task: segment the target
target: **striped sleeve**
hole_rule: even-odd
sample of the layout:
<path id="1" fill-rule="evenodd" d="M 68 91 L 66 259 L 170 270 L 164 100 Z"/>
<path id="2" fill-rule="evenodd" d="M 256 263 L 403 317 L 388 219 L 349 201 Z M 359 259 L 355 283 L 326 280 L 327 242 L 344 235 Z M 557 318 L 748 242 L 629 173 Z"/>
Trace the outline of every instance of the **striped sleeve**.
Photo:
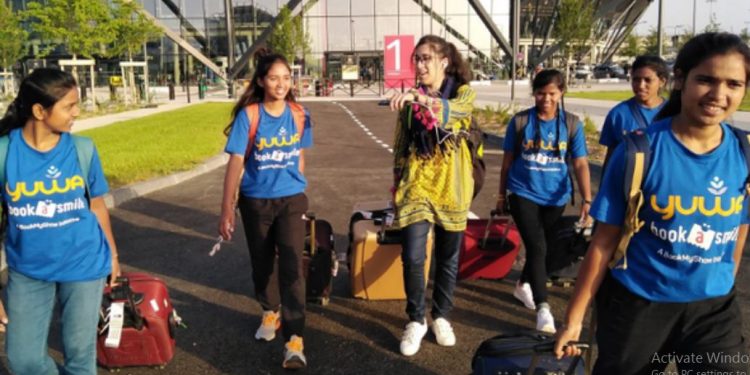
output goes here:
<path id="1" fill-rule="evenodd" d="M 438 118 L 438 121 L 445 127 L 449 128 L 453 126 L 458 122 L 467 126 L 471 122 L 462 120 L 471 117 L 474 107 L 474 101 L 476 97 L 476 92 L 468 85 L 466 84 L 459 87 L 456 98 L 450 99 L 445 99 L 436 102 L 433 111 Z"/>

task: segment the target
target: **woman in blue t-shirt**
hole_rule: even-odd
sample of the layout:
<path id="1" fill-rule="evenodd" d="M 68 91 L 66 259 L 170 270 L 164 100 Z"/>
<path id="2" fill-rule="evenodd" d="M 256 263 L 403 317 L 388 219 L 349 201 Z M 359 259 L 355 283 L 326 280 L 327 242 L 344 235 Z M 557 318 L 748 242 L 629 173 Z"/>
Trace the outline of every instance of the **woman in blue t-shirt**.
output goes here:
<path id="1" fill-rule="evenodd" d="M 647 128 L 666 101 L 659 95 L 665 86 L 668 78 L 668 69 L 664 60 L 657 56 L 643 55 L 637 57 L 633 64 L 631 72 L 631 88 L 635 96 L 618 104 L 609 111 L 602 128 L 599 143 L 607 148 L 604 164 L 606 164 L 617 145 L 622 142 L 624 134 L 640 128 Z"/>
<path id="2" fill-rule="evenodd" d="M 108 188 L 96 150 L 89 139 L 72 136 L 70 132 L 75 118 L 79 115 L 77 83 L 71 75 L 59 69 L 37 69 L 22 81 L 18 94 L 0 122 L 0 152 L 5 153 L 2 196 L 6 231 L 4 244 L 9 268 L 6 349 L 11 372 L 19 375 L 58 374 L 58 366 L 48 354 L 47 341 L 55 301 L 60 305 L 64 355 L 63 374 L 96 374 L 96 348 L 97 326 L 105 278 L 111 274 L 111 284 L 120 273 L 118 258 L 107 209 L 103 197 Z M 84 147 L 92 152 L 90 161 L 80 160 L 77 151 Z"/>
<path id="3" fill-rule="evenodd" d="M 535 106 L 514 116 L 507 127 L 504 143 L 504 153 L 501 171 L 497 209 L 504 211 L 507 203 L 522 238 L 526 252 L 526 261 L 521 277 L 516 286 L 513 295 L 529 309 L 537 309 L 536 329 L 541 331 L 555 332 L 554 320 L 547 302 L 547 275 L 546 262 L 553 241 L 557 223 L 563 212 L 565 205 L 571 197 L 573 187 L 570 181 L 567 158 L 571 158 L 583 202 L 581 208 L 581 220 L 586 221 L 591 198 L 589 170 L 583 125 L 580 121 L 574 122 L 567 116 L 574 116 L 560 109 L 565 86 L 563 74 L 556 70 L 543 70 L 536 75 L 532 84 Z M 518 131 L 516 124 L 524 120 L 525 126 Z M 569 131 L 567 123 L 576 128 Z"/>
<path id="4" fill-rule="evenodd" d="M 230 155 L 225 176 L 219 231 L 224 240 L 231 240 L 235 225 L 235 207 L 239 205 L 251 259 L 252 273 L 256 296 L 263 310 L 262 322 L 255 335 L 256 340 L 272 341 L 280 327 L 286 342 L 282 367 L 293 369 L 307 366 L 303 351 L 303 334 L 305 322 L 305 282 L 303 270 L 303 257 L 305 230 L 304 215 L 308 207 L 308 200 L 304 193 L 307 183 L 304 174 L 304 150 L 312 145 L 311 123 L 308 112 L 296 102 L 290 89 L 292 84 L 291 69 L 283 55 L 273 54 L 260 57 L 249 87 L 239 99 L 233 110 L 233 120 L 225 132 L 228 136 L 225 151 Z"/>
<path id="5" fill-rule="evenodd" d="M 738 36 L 726 33 L 704 33 L 688 41 L 678 54 L 674 68 L 675 82 L 669 101 L 646 132 L 650 146 L 651 163 L 641 185 L 643 205 L 638 216 L 640 230 L 631 238 L 624 254 L 615 251 L 622 236 L 626 210 L 624 191 L 626 151 L 623 145 L 615 150 L 591 212 L 599 223 L 579 273 L 575 291 L 568 307 L 565 326 L 559 333 L 555 349 L 557 356 L 581 354 L 572 345 L 563 350 L 563 345 L 579 338 L 586 308 L 595 294 L 598 317 L 596 331 L 599 354 L 593 374 L 642 374 L 661 373 L 670 361 L 676 362 L 680 373 L 748 373 L 740 310 L 734 288 L 735 279 L 745 242 L 749 222 L 746 185 L 748 170 L 739 139 L 724 121 L 738 109 L 750 80 L 750 49 Z"/>

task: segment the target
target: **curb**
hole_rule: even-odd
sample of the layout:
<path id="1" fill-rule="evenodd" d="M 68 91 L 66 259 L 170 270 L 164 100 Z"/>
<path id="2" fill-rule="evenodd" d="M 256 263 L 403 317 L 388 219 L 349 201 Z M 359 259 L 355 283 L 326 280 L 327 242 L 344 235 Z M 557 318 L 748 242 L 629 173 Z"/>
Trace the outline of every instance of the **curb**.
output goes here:
<path id="1" fill-rule="evenodd" d="M 190 170 L 131 184 L 114 190 L 104 195 L 105 205 L 110 209 L 114 208 L 128 201 L 161 189 L 169 187 L 211 171 L 227 163 L 228 155 L 222 154 L 211 158 L 194 168 Z"/>

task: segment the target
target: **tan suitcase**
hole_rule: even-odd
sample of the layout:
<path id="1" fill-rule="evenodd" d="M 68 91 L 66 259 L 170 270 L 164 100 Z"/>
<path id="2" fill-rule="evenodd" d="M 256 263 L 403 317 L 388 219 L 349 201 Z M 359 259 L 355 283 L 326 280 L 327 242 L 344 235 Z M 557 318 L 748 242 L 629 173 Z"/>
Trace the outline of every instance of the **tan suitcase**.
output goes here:
<path id="1" fill-rule="evenodd" d="M 400 231 L 394 229 L 390 230 L 385 226 L 385 234 L 381 219 L 366 219 L 362 218 L 352 223 L 350 236 L 351 240 L 350 246 L 349 265 L 352 293 L 354 297 L 369 300 L 405 300 L 405 295 L 401 254 L 402 248 L 400 240 Z M 425 286 L 429 277 L 429 270 L 431 259 L 433 237 L 432 231 L 428 237 L 425 267 Z"/>

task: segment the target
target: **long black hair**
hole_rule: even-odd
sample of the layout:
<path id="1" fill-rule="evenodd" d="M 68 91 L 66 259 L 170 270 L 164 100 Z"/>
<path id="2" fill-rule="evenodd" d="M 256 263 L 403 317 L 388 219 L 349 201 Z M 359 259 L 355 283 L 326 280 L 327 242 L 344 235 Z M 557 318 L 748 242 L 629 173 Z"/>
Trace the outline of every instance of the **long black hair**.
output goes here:
<path id="1" fill-rule="evenodd" d="M 232 120 L 223 131 L 227 136 L 231 130 L 233 122 L 237 116 L 244 108 L 250 104 L 263 102 L 265 95 L 265 89 L 258 83 L 267 76 L 272 66 L 277 63 L 282 63 L 291 72 L 291 68 L 286 58 L 280 54 L 268 54 L 264 51 L 260 51 L 256 56 L 256 68 L 248 87 L 238 100 L 232 111 Z M 296 101 L 293 93 L 291 87 L 284 100 L 295 102 Z"/>
<path id="2" fill-rule="evenodd" d="M 72 75 L 59 69 L 49 68 L 39 68 L 34 70 L 31 74 L 22 80 L 19 91 L 16 97 L 8 107 L 7 111 L 0 121 L 0 137 L 9 134 L 12 129 L 23 127 L 32 115 L 32 109 L 33 105 L 38 104 L 47 109 L 52 107 L 69 92 L 77 87 L 77 83 Z"/>
<path id="3" fill-rule="evenodd" d="M 536 74 L 532 82 L 532 93 L 545 87 L 550 84 L 556 85 L 563 95 L 561 95 L 561 102 L 562 110 L 558 107 L 556 110 L 556 138 L 559 144 L 560 140 L 559 127 L 559 123 L 562 119 L 561 118 L 562 112 L 564 112 L 564 94 L 566 90 L 566 84 L 564 75 L 559 70 L 553 69 L 545 69 Z M 541 131 L 539 121 L 534 119 L 535 126 L 534 131 L 534 141 L 532 147 L 533 149 L 538 151 L 541 141 Z M 558 146 L 555 152 L 559 155 L 561 151 Z M 568 144 L 572 142 L 572 140 L 568 140 Z"/>
<path id="4" fill-rule="evenodd" d="M 704 61 L 718 55 L 724 55 L 732 53 L 738 53 L 743 56 L 746 74 L 746 85 L 750 80 L 750 47 L 742 41 L 740 37 L 734 34 L 722 32 L 711 32 L 697 35 L 689 40 L 678 53 L 673 70 L 675 79 L 683 81 L 680 89 L 672 88 L 668 101 L 656 116 L 654 121 L 677 115 L 681 112 L 681 92 L 690 71 Z"/>

